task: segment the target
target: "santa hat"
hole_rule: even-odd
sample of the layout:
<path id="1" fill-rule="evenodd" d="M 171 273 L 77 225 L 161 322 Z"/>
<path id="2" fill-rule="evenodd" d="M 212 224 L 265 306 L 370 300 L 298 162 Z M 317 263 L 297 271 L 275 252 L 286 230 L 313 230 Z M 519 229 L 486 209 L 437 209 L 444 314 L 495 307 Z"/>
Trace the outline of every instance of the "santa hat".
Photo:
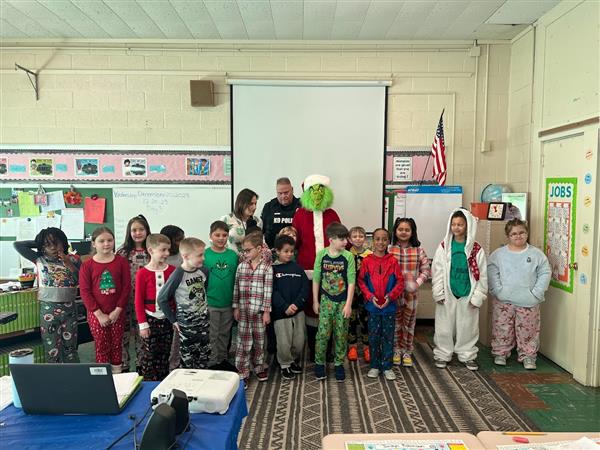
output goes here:
<path id="1" fill-rule="evenodd" d="M 307 176 L 302 185 L 304 190 L 308 189 L 312 186 L 317 185 L 329 186 L 330 182 L 330 178 L 326 176 L 317 174 L 314 174 Z"/>

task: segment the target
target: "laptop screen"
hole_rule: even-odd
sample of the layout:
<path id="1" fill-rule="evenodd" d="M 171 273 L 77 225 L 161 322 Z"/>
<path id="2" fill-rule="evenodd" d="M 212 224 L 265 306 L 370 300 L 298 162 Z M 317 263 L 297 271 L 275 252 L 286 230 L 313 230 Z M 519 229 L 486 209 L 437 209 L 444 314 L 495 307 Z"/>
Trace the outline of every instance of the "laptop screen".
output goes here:
<path id="1" fill-rule="evenodd" d="M 10 370 L 24 411 L 29 414 L 118 414 L 121 410 L 109 364 L 85 364 L 20 364 L 10 365 Z"/>

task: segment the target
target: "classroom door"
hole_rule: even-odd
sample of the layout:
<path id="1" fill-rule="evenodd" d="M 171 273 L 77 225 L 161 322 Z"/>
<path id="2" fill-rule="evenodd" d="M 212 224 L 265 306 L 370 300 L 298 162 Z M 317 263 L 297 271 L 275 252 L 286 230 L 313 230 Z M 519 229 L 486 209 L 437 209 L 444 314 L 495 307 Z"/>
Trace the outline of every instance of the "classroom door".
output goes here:
<path id="1" fill-rule="evenodd" d="M 586 133 L 578 133 L 545 141 L 542 145 L 543 162 L 542 167 L 544 218 L 544 250 L 548 257 L 553 271 L 551 284 L 546 294 L 546 302 L 542 304 L 541 352 L 582 381 L 585 377 L 588 358 L 590 322 L 592 257 L 593 235 L 594 213 L 595 205 L 585 188 L 591 184 L 590 174 L 596 172 L 588 152 Z"/>

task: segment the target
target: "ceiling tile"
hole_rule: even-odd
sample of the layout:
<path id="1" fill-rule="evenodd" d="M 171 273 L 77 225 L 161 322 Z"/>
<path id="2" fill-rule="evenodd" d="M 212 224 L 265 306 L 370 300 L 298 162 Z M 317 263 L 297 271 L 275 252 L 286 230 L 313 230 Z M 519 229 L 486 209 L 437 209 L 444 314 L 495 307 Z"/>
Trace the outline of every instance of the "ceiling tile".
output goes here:
<path id="1" fill-rule="evenodd" d="M 157 39 L 165 38 L 166 36 L 157 25 L 135 1 L 109 0 L 103 0 L 106 5 L 111 9 L 131 28 L 138 38 Z"/>
<path id="2" fill-rule="evenodd" d="M 53 13 L 44 6 L 36 1 L 30 0 L 3 0 L 2 3 L 8 3 L 24 15 L 40 24 L 43 23 L 44 28 L 56 36 L 67 38 L 79 38 L 84 36 L 73 28 L 65 21 Z M 14 21 L 12 25 L 16 25 Z"/>
<path id="3" fill-rule="evenodd" d="M 427 18 L 430 14 L 432 9 L 436 2 L 434 1 L 413 1 L 415 0 L 405 2 L 402 7 L 395 20 L 389 29 L 385 37 L 388 39 L 413 39 L 416 32 L 419 28 L 421 23 L 427 20 Z"/>
<path id="4" fill-rule="evenodd" d="M 11 6 L 7 1 L 0 1 L 0 17 L 3 21 L 20 30 L 25 34 L 33 38 L 47 37 L 46 38 L 56 37 L 56 35 L 47 29 L 41 24 L 32 19 L 20 11 Z"/>
<path id="5" fill-rule="evenodd" d="M 178 39 L 190 39 L 194 37 L 170 2 L 151 0 L 137 0 L 138 5 L 141 7 L 150 18 L 161 30 L 167 38 Z"/>
<path id="6" fill-rule="evenodd" d="M 380 1 L 378 2 L 372 2 L 366 14 L 365 22 L 360 34 L 360 39 L 380 39 L 387 34 L 388 31 L 401 10 L 403 6 L 404 2 L 400 1 Z"/>
<path id="7" fill-rule="evenodd" d="M 469 5 L 469 1 L 457 1 L 447 2 L 439 1 L 432 10 L 427 20 L 423 21 L 414 35 L 415 39 L 440 39 L 444 32 L 451 27 L 453 23 Z"/>
<path id="8" fill-rule="evenodd" d="M 70 26 L 83 36 L 87 38 L 109 38 L 112 36 L 108 33 L 96 22 L 89 17 L 70 0 L 38 0 L 41 5 L 42 5 L 57 16 L 68 22 Z"/>
<path id="9" fill-rule="evenodd" d="M 171 2 L 174 8 L 177 12 L 179 16 L 184 22 L 194 38 L 197 39 L 220 39 L 221 37 L 205 5 L 201 1 L 193 0 L 172 0 Z"/>
<path id="10" fill-rule="evenodd" d="M 73 4 L 100 27 L 108 33 L 111 38 L 116 39 L 136 38 L 137 37 L 135 33 L 122 18 L 117 15 L 112 9 L 106 6 L 104 2 L 92 2 L 88 0 L 73 0 Z"/>
<path id="11" fill-rule="evenodd" d="M 551 9 L 561 1 L 557 0 L 507 0 L 487 21 L 487 23 L 494 24 L 529 24 L 534 23 L 540 17 Z"/>
<path id="12" fill-rule="evenodd" d="M 21 30 L 13 26 L 12 24 L 1 18 L 0 19 L 0 38 L 28 38 L 31 37 Z"/>
<path id="13" fill-rule="evenodd" d="M 271 12 L 270 4 L 266 1 L 238 1 L 239 10 L 247 32 L 249 39 L 275 39 L 275 29 L 273 21 L 273 16 Z"/>
<path id="14" fill-rule="evenodd" d="M 204 3 L 220 35 L 224 39 L 248 39 L 248 34 L 245 27 L 238 7 L 237 2 L 230 0 L 226 1 L 204 0 Z"/>
<path id="15" fill-rule="evenodd" d="M 277 39 L 303 39 L 303 29 L 304 11 L 303 2 L 296 0 L 292 1 L 272 0 L 270 3 L 274 25 L 275 33 Z"/>

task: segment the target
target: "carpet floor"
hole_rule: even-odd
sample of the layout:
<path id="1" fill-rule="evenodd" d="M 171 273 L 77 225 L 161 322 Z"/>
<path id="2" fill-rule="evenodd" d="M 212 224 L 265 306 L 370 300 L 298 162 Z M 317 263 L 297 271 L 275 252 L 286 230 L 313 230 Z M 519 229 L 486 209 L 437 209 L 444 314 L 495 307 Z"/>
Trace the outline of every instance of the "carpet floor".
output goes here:
<path id="1" fill-rule="evenodd" d="M 390 433 L 413 432 L 468 432 L 476 435 L 479 431 L 537 430 L 536 426 L 494 381 L 483 372 L 472 372 L 455 360 L 445 370 L 434 367 L 431 345 L 427 341 L 415 343 L 414 364 L 412 368 L 394 368 L 397 380 L 387 381 L 381 375 L 377 380 L 366 377 L 369 367 L 362 360 L 345 364 L 347 377 L 344 383 L 335 382 L 332 364 L 329 368 L 329 378 L 325 381 L 314 380 L 312 363 L 304 361 L 305 372 L 292 381 L 283 380 L 278 369 L 272 366 L 269 381 L 262 383 L 252 378 L 247 393 L 249 415 L 245 420 L 238 440 L 240 449 L 320 449 L 322 436 L 332 433 Z"/>

